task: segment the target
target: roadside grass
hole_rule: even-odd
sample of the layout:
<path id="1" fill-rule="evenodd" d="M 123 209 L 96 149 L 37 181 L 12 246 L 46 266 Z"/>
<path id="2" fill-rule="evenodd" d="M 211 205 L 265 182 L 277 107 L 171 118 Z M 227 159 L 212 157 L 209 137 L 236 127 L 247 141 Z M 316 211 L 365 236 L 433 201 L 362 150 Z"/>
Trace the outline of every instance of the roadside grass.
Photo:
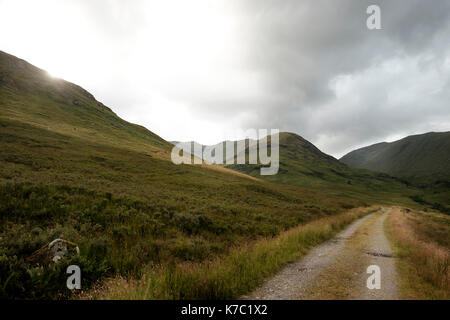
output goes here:
<path id="1" fill-rule="evenodd" d="M 201 262 L 227 253 L 230 247 L 254 241 L 263 237 L 272 237 L 299 224 L 344 211 L 348 203 L 331 205 L 323 209 L 302 201 L 298 203 L 286 193 L 278 194 L 276 190 L 250 184 L 238 184 L 227 186 L 221 183 L 222 194 L 216 194 L 214 188 L 210 187 L 210 195 L 203 199 L 194 193 L 189 197 L 190 201 L 197 201 L 197 206 L 185 203 L 183 193 L 179 192 L 180 200 L 174 196 L 168 201 L 119 197 L 109 192 L 95 191 L 73 186 L 57 186 L 22 184 L 0 186 L 0 298 L 64 298 L 70 294 L 60 276 L 65 274 L 61 268 L 42 276 L 35 274 L 26 261 L 35 251 L 58 237 L 77 243 L 81 250 L 81 260 L 77 262 L 83 270 L 83 286 L 87 288 L 97 280 L 116 275 L 127 277 L 141 277 L 145 266 L 163 263 Z M 226 191 L 230 198 L 222 198 Z M 198 187 L 198 193 L 206 190 Z M 239 198 L 245 191 L 245 199 Z"/>
<path id="2" fill-rule="evenodd" d="M 288 263 L 298 260 L 311 248 L 332 237 L 353 221 L 377 210 L 377 206 L 366 208 L 357 208 L 337 215 L 321 218 L 286 231 L 275 237 L 267 237 L 252 243 L 245 244 L 231 249 L 229 253 L 211 260 L 197 263 L 164 264 L 146 269 L 142 278 L 129 280 L 119 277 L 110 279 L 92 290 L 81 293 L 79 298 L 84 299 L 235 299 L 252 291 L 266 279 L 278 271 Z"/>
<path id="3" fill-rule="evenodd" d="M 401 281 L 400 290 L 401 298 L 408 299 L 450 299 L 450 272 L 449 268 L 450 254 L 449 248 L 450 240 L 450 217 L 436 212 L 425 212 L 413 211 L 396 207 L 386 221 L 386 229 L 389 237 L 394 246 L 394 249 L 398 258 L 398 268 Z"/>

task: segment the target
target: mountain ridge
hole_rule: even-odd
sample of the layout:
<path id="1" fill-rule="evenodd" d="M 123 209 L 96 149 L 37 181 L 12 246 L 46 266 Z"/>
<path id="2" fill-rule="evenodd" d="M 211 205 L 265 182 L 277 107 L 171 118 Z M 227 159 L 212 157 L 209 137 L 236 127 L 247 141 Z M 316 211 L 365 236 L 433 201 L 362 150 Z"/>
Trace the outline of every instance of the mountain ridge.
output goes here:
<path id="1" fill-rule="evenodd" d="M 385 173 L 404 179 L 407 179 L 417 183 L 427 183 L 442 180 L 450 181 L 450 131 L 445 132 L 430 132 L 408 136 L 396 141 L 390 142 L 383 142 L 367 146 L 350 152 L 342 157 L 340 161 L 354 168 L 362 168 Z"/>
<path id="2" fill-rule="evenodd" d="M 130 123 L 122 119 L 108 107 L 96 100 L 94 96 L 82 87 L 62 79 L 53 78 L 45 71 L 32 65 L 25 61 L 7 53 L 0 51 L 0 103 L 2 107 L 2 116 L 10 120 L 16 120 L 47 129 L 63 134 L 82 138 L 97 143 L 101 143 L 121 145 L 127 145 L 136 149 L 145 149 L 152 154 L 160 149 L 169 150 L 170 144 L 154 133 L 142 126 Z"/>

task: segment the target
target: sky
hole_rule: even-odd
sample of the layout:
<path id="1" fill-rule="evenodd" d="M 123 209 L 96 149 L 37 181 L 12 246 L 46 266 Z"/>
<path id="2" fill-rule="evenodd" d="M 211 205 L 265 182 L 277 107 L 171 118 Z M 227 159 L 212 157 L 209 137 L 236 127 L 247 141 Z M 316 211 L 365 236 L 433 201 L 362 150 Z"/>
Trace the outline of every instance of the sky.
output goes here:
<path id="1" fill-rule="evenodd" d="M 213 144 L 223 140 L 242 138 L 232 134 L 240 130 L 271 128 L 297 133 L 331 155 L 339 157 L 356 148 L 383 141 L 392 141 L 412 134 L 450 130 L 450 1 L 340 0 L 135 0 L 131 1 L 119 0 L 0 0 L 0 50 L 13 54 L 47 71 L 54 76 L 73 82 L 85 88 L 124 119 L 144 126 L 169 141 L 195 141 L 205 144 Z M 381 30 L 369 30 L 366 25 L 368 5 L 377 4 L 381 10 Z"/>

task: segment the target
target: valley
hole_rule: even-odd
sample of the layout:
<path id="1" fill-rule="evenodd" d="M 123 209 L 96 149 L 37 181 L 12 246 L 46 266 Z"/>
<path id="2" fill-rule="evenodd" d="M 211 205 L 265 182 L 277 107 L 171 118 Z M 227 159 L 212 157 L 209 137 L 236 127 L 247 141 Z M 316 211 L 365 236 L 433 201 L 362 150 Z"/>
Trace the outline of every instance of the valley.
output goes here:
<path id="1" fill-rule="evenodd" d="M 448 189 L 433 195 L 417 185 L 387 174 L 351 167 L 324 153 L 295 133 L 280 132 L 280 170 L 276 176 L 260 176 L 260 165 L 174 165 L 171 160 L 172 144 L 145 128 L 125 121 L 79 86 L 50 76 L 44 71 L 6 53 L 0 52 L 0 238 L 0 297 L 22 299 L 112 298 L 165 299 L 232 299 L 248 293 L 289 263 L 297 260 L 313 247 L 333 237 L 355 220 L 366 215 L 376 207 L 398 205 L 419 210 L 437 210 L 433 206 Z M 81 253 L 57 264 L 36 269 L 27 262 L 29 257 L 56 238 L 62 238 L 77 244 Z M 75 294 L 67 290 L 65 268 L 71 264 L 79 265 L 83 272 L 83 291 Z"/>

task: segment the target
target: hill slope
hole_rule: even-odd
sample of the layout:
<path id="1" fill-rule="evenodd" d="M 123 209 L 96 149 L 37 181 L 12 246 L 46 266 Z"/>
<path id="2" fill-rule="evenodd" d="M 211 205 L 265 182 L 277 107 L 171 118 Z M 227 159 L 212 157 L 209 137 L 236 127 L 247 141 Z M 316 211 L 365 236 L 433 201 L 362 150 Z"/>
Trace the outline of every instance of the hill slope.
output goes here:
<path id="1" fill-rule="evenodd" d="M 171 149 L 171 145 L 153 133 L 140 126 L 126 122 L 120 118 L 107 107 L 100 103 L 88 92 L 82 88 L 69 82 L 49 76 L 47 72 L 13 56 L 0 51 L 0 101 L 3 119 L 16 120 L 53 132 L 79 138 L 97 143 L 126 147 L 132 150 L 154 152 Z"/>
<path id="2" fill-rule="evenodd" d="M 388 143 L 385 142 L 362 148 L 351 152 L 340 159 L 340 161 L 354 168 L 363 168 L 386 173 L 398 177 L 411 180 L 412 182 L 424 183 L 440 181 L 450 181 L 450 132 L 432 133 L 410 136 L 394 142 Z"/>
<path id="3" fill-rule="evenodd" d="M 402 182 L 385 174 L 375 173 L 367 170 L 355 169 L 349 167 L 331 156 L 324 153 L 307 140 L 294 133 L 282 132 L 279 136 L 280 167 L 277 175 L 267 176 L 260 176 L 260 165 L 228 165 L 226 167 L 272 182 L 304 187 L 340 196 L 348 196 L 376 201 L 395 201 L 398 195 L 409 192 Z"/>

